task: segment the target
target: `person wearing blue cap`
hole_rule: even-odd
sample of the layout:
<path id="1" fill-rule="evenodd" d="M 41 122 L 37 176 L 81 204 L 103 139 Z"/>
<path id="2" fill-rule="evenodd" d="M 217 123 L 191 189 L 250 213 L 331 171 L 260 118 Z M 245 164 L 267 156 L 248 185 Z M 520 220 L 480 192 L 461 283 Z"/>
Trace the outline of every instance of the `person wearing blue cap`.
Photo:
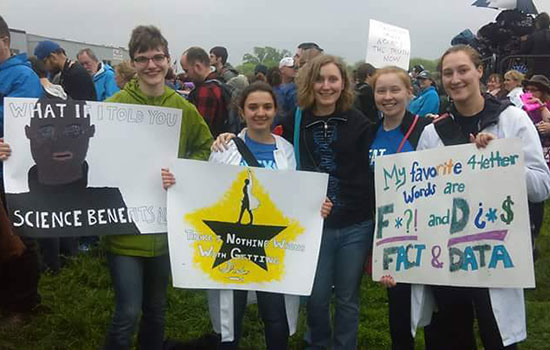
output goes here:
<path id="1" fill-rule="evenodd" d="M 423 117 L 429 114 L 438 114 L 440 105 L 439 96 L 435 86 L 435 82 L 431 74 L 426 70 L 424 70 L 415 76 L 420 88 L 420 92 L 410 103 L 408 109 L 412 114 Z"/>
<path id="2" fill-rule="evenodd" d="M 61 72 L 61 77 L 60 84 L 71 98 L 77 100 L 96 101 L 97 97 L 96 90 L 92 79 L 88 73 L 79 63 L 68 59 L 63 48 L 53 41 L 46 40 L 38 43 L 34 50 L 34 55 L 45 64 L 47 70 L 51 73 Z"/>

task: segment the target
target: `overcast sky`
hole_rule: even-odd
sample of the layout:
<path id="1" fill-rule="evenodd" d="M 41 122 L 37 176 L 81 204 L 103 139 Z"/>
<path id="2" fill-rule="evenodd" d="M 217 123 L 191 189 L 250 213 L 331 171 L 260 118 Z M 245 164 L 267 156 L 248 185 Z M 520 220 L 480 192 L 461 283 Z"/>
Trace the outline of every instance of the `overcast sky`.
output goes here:
<path id="1" fill-rule="evenodd" d="M 178 58 L 187 47 L 198 45 L 208 50 L 215 45 L 227 46 L 229 53 L 229 61 L 236 65 L 241 62 L 243 54 L 251 52 L 254 46 L 269 46 L 294 52 L 298 42 L 316 41 L 326 52 L 344 57 L 350 64 L 365 58 L 367 43 L 369 18 L 406 28 L 410 31 L 412 57 L 437 58 L 449 45 L 451 38 L 466 28 L 470 28 L 474 33 L 483 25 L 493 20 L 499 12 L 496 10 L 469 6 L 475 0 L 245 0 L 153 0 L 48 0 L 0 0 L 0 13 L 12 28 L 24 30 L 30 33 L 85 42 L 126 47 L 132 28 L 140 24 L 153 24 L 160 28 L 168 41 L 171 55 Z M 550 0 L 534 0 L 540 4 L 550 8 Z"/>

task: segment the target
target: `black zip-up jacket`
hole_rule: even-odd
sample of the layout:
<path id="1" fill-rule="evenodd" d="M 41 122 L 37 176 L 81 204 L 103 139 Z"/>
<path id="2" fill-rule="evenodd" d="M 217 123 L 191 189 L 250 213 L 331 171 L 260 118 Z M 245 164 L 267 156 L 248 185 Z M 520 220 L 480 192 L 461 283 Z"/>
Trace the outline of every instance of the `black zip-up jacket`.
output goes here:
<path id="1" fill-rule="evenodd" d="M 347 111 L 335 113 L 329 116 L 320 117 L 314 116 L 310 110 L 303 111 L 300 127 L 300 160 L 299 169 L 307 171 L 324 172 L 329 174 L 329 183 L 328 196 L 334 204 L 330 215 L 325 221 L 326 226 L 332 228 L 343 228 L 372 218 L 373 214 L 372 204 L 374 196 L 372 189 L 368 161 L 368 151 L 365 147 L 365 140 L 371 128 L 367 119 L 357 110 L 353 108 Z M 293 144 L 294 135 L 295 111 L 282 121 L 283 137 Z"/>
<path id="2" fill-rule="evenodd" d="M 469 133 L 463 130 L 460 124 L 456 121 L 456 117 L 460 117 L 460 115 L 453 104 L 449 107 L 449 117 L 436 120 L 435 124 L 435 128 L 440 138 L 446 146 L 453 145 L 457 145 L 469 143 Z M 498 122 L 500 114 L 507 108 L 512 105 L 510 101 L 500 101 L 495 97 L 489 94 L 484 94 L 485 103 L 483 110 L 473 117 L 479 117 L 475 130 L 470 130 L 475 136 L 482 130 Z"/>
<path id="3" fill-rule="evenodd" d="M 378 111 L 375 104 L 374 97 L 374 93 L 372 88 L 366 83 L 359 83 L 355 86 L 354 91 L 355 96 L 354 103 L 354 107 L 361 111 L 373 124 L 377 123 L 379 120 L 378 115 Z"/>

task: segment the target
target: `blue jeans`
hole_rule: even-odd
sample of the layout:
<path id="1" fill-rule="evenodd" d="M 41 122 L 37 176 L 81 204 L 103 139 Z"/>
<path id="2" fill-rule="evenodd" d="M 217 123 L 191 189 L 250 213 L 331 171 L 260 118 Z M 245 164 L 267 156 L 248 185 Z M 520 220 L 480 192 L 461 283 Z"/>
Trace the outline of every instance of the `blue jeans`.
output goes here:
<path id="1" fill-rule="evenodd" d="M 363 222 L 339 229 L 324 228 L 315 278 L 312 293 L 308 300 L 307 311 L 307 319 L 309 330 L 309 349 L 356 350 L 359 315 L 359 290 L 365 261 L 372 247 L 373 231 L 373 224 L 371 219 Z M 333 287 L 335 292 L 336 300 L 333 329 L 334 334 L 332 337 L 330 310 L 330 303 Z"/>
<path id="2" fill-rule="evenodd" d="M 170 269 L 168 254 L 151 258 L 108 254 L 108 261 L 115 291 L 116 303 L 115 311 L 106 337 L 105 350 L 123 350 L 130 349 L 133 334 L 140 312 L 142 312 L 138 336 L 139 348 L 143 350 L 159 350 L 163 348 L 164 334 L 166 294 Z"/>
<path id="3" fill-rule="evenodd" d="M 59 238 L 53 237 L 55 238 L 43 238 L 37 239 L 41 254 L 41 270 L 44 271 L 49 270 L 55 274 L 59 273 L 60 269 L 66 262 L 68 258 L 76 256 L 78 253 L 78 237 L 63 237 Z"/>
<path id="4" fill-rule="evenodd" d="M 263 292 L 256 291 L 259 312 L 264 324 L 264 331 L 267 350 L 284 350 L 288 349 L 289 329 L 286 314 L 284 294 Z M 234 304 L 234 342 L 219 342 L 218 350 L 237 350 L 242 331 L 242 322 L 247 304 L 247 297 L 248 291 L 244 290 L 233 290 Z"/>

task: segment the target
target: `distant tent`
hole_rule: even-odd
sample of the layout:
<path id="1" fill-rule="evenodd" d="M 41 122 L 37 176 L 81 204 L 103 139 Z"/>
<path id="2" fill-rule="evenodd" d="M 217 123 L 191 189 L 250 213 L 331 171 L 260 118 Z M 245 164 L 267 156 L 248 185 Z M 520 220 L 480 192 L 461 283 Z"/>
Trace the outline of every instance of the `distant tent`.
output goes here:
<path id="1" fill-rule="evenodd" d="M 484 7 L 498 9 L 517 9 L 527 14 L 538 14 L 537 8 L 535 6 L 532 0 L 476 0 L 471 6 Z"/>

